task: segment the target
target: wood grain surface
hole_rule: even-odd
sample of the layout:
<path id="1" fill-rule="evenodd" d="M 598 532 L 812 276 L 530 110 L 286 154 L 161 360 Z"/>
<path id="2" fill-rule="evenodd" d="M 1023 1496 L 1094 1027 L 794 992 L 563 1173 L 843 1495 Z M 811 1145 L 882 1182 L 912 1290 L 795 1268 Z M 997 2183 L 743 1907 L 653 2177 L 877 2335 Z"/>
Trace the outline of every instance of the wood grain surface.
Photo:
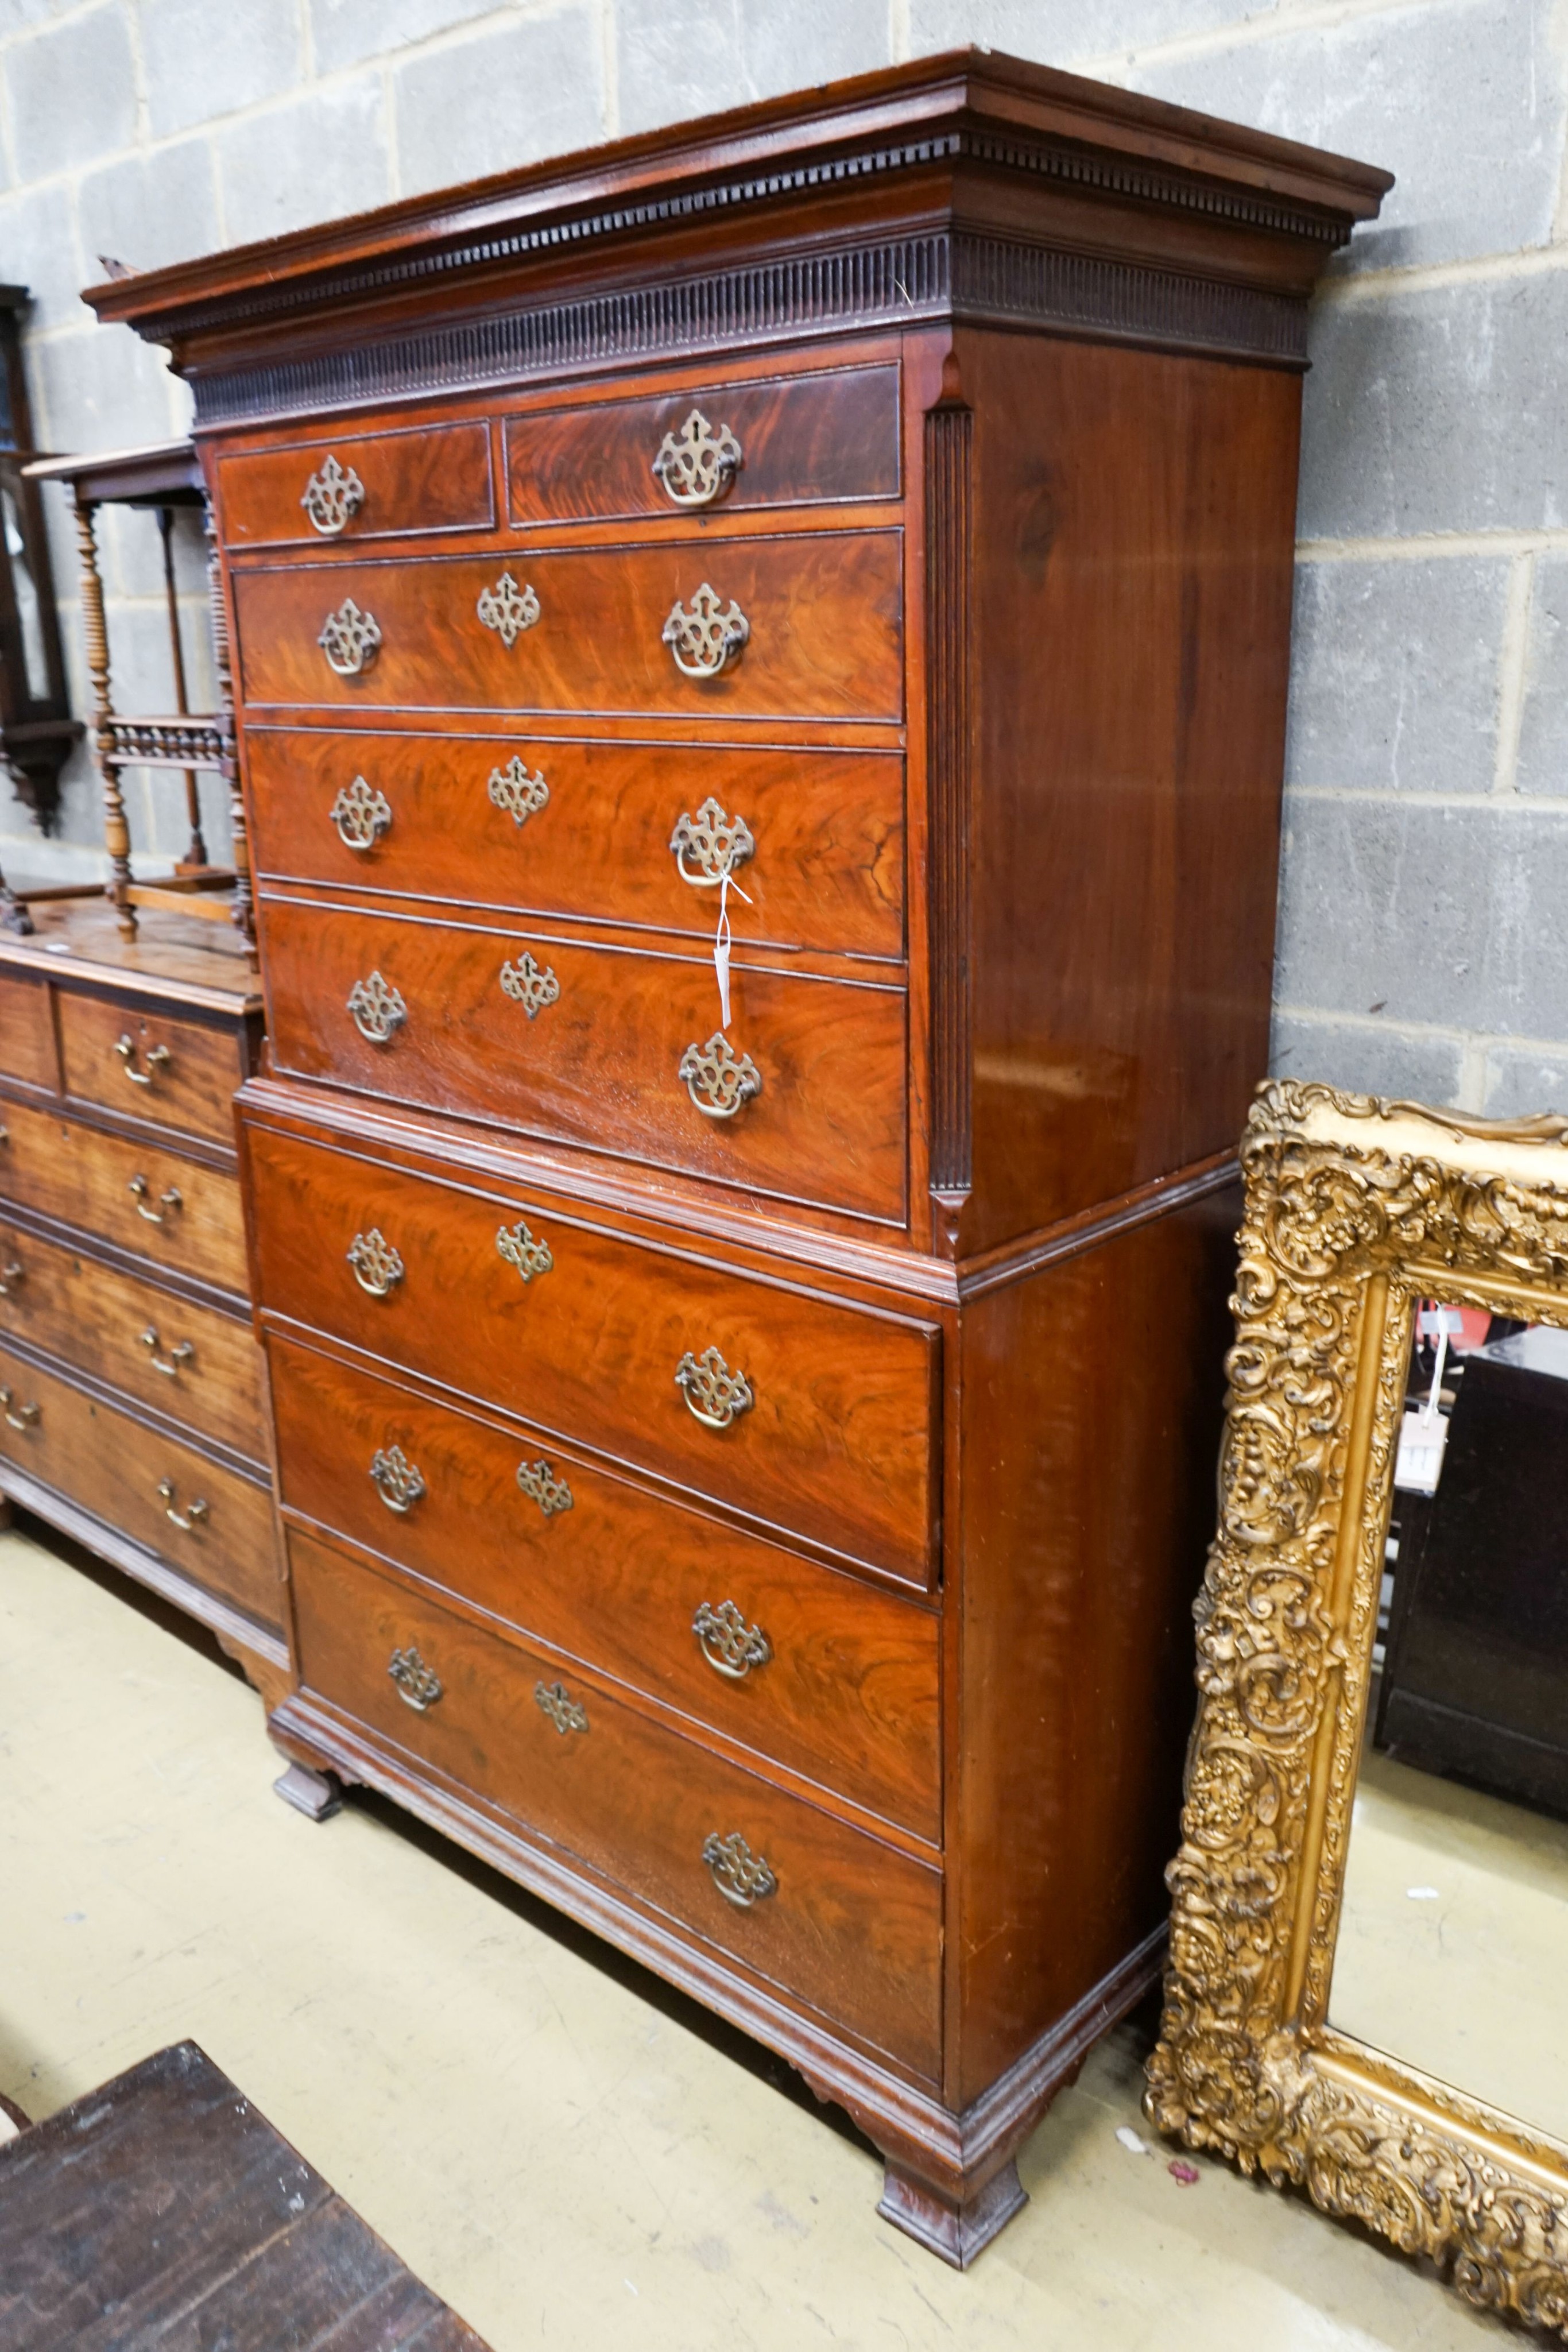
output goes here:
<path id="1" fill-rule="evenodd" d="M 48 988 L 42 977 L 0 972 L 0 1072 L 26 1085 L 54 1091 L 59 1082 Z"/>
<path id="2" fill-rule="evenodd" d="M 243 1297 L 249 1291 L 238 1177 L 204 1166 L 171 1149 L 120 1138 L 31 1106 L 0 1101 L 0 1204 L 8 1200 L 68 1221 L 84 1232 L 101 1234 L 125 1249 Z M 139 1195 L 130 1188 L 139 1179 L 146 1189 Z M 179 1194 L 177 1206 L 165 1198 L 171 1192 Z"/>
<path id="3" fill-rule="evenodd" d="M 329 548 L 363 539 L 426 534 L 456 529 L 488 529 L 495 520 L 489 430 L 484 422 L 417 426 L 372 434 L 351 428 L 337 437 L 299 440 L 225 458 L 219 466 L 224 530 L 229 544 L 239 547 L 299 542 Z M 304 492 L 329 457 L 359 479 L 363 498 L 337 535 L 322 536 L 303 507 Z"/>
<path id="4" fill-rule="evenodd" d="M 138 1008 L 72 989 L 60 989 L 57 1003 L 63 1088 L 68 1098 L 99 1106 L 167 1128 L 172 1134 L 200 1135 L 232 1150 L 234 1140 L 233 1096 L 247 1071 L 242 1060 L 243 1036 L 234 1027 L 199 1022 L 166 1009 Z M 127 1037 L 134 1049 L 129 1057 L 118 1049 Z M 166 1062 L 151 1059 L 160 1046 L 169 1054 Z"/>

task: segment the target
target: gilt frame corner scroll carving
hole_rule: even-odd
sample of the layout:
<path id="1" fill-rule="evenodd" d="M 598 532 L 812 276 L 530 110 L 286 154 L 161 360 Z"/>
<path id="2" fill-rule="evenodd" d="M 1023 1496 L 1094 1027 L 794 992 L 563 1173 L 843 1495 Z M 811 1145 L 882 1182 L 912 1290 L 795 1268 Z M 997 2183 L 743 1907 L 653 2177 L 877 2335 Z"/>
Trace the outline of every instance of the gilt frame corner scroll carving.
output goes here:
<path id="1" fill-rule="evenodd" d="M 1181 1848 L 1167 1874 L 1174 1902 L 1163 2022 L 1149 2066 L 1145 2111 L 1161 2130 L 1310 2194 L 1329 2213 L 1357 2220 L 1407 2253 L 1430 2257 L 1470 2302 L 1568 2336 L 1568 2146 L 1333 2030 L 1327 2016 L 1414 1310 L 1422 1297 L 1568 1325 L 1568 1118 L 1485 1121 L 1278 1080 L 1260 1089 L 1242 1149 L 1246 1193 L 1217 1536 L 1197 1606 L 1198 1710 L 1186 1766 Z"/>

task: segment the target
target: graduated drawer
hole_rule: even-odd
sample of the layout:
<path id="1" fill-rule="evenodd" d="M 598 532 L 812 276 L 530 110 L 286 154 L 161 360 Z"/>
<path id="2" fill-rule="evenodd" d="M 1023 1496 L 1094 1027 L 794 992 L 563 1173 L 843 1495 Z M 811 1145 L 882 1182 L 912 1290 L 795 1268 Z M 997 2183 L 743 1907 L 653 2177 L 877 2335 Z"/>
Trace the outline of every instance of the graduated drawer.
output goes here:
<path id="1" fill-rule="evenodd" d="M 248 1323 L 200 1306 L 18 1228 L 0 1225 L 0 1327 L 63 1359 L 204 1435 L 261 1463 L 267 1457 L 261 1355 Z"/>
<path id="2" fill-rule="evenodd" d="M 508 514 L 513 526 L 581 520 L 620 520 L 679 511 L 727 511 L 804 503 L 896 499 L 900 493 L 899 374 L 894 364 L 732 382 L 642 397 L 529 408 L 505 422 Z"/>
<path id="3" fill-rule="evenodd" d="M 930 1573 L 936 1503 L 934 1426 L 937 1332 L 898 1316 L 863 1310 L 591 1227 L 530 1200 L 473 1192 L 255 1125 L 248 1133 L 261 1299 L 265 1308 L 523 1417 L 540 1430 L 591 1446 L 853 1559 L 868 1561 L 924 1588 Z M 710 1349 L 747 1384 L 749 1405 L 699 1381 L 676 1381 L 686 1357 L 699 1369 Z M 724 1424 L 713 1427 L 696 1419 L 688 1397 Z"/>
<path id="4" fill-rule="evenodd" d="M 144 1013 L 88 994 L 62 989 L 57 999 L 64 1092 L 72 1099 L 98 1105 L 232 1148 L 234 1141 L 233 1096 L 245 1076 L 235 1030 L 157 1012 Z"/>
<path id="5" fill-rule="evenodd" d="M 905 1199 L 905 997 L 902 985 L 816 979 L 737 957 L 733 966 L 729 1059 L 749 1061 L 761 1091 L 716 1114 L 702 1108 L 724 1073 L 679 1075 L 689 1052 L 702 1060 L 720 1024 L 712 954 L 604 944 L 521 927 L 500 930 L 267 896 L 260 902 L 272 1059 L 277 1070 L 619 1155 L 747 1190 L 902 1223 Z"/>
<path id="6" fill-rule="evenodd" d="M 244 1297 L 248 1282 L 239 1187 L 235 1174 L 209 1169 L 163 1147 L 122 1139 L 28 1106 L 0 1104 L 0 1202 L 7 1199 L 108 1239 L 151 1259 Z"/>
<path id="7" fill-rule="evenodd" d="M 938 2054 L 941 1874 L 669 1731 L 513 1643 L 461 1621 L 414 1592 L 291 1530 L 287 1539 L 301 1685 L 423 1764 L 601 1873 L 707 1944 L 925 2076 L 935 2074 Z M 736 1838 L 735 1865 L 764 1865 L 775 1885 L 743 1906 L 721 1892 L 704 1849 Z M 543 1692 L 569 1727 L 559 1728 L 537 1698 Z"/>
<path id="8" fill-rule="evenodd" d="M 936 1843 L 939 1835 L 938 1621 L 932 1612 L 640 1490 L 581 1460 L 455 1411 L 275 1336 L 270 1349 L 283 1505 L 625 1684 Z"/>
<path id="9" fill-rule="evenodd" d="M 280 1602 L 274 1513 L 270 1488 L 249 1480 L 83 1391 L 69 1381 L 0 1348 L 0 1457 L 148 1549 L 205 1588 L 270 1626 L 279 1622 Z"/>
<path id="10" fill-rule="evenodd" d="M 251 706 L 333 706 L 417 709 L 505 709 L 712 718 L 726 716 L 896 721 L 902 715 L 901 533 L 892 530 L 538 551 L 498 551 L 483 557 L 245 570 L 233 579 L 245 701 Z M 661 635 L 677 603 L 688 613 L 704 585 L 743 614 L 750 633 L 738 660 L 717 675 L 685 677 Z M 374 621 L 380 642 L 362 670 L 340 676 L 318 639 L 346 605 Z M 506 597 L 504 580 L 516 591 L 509 608 L 517 618 L 526 593 L 537 602 L 538 618 L 507 642 L 478 616 L 481 598 Z"/>
<path id="11" fill-rule="evenodd" d="M 303 541 L 317 544 L 491 527 L 496 520 L 488 425 L 478 421 L 303 440 L 221 457 L 217 467 L 225 543 L 235 548 Z"/>
<path id="12" fill-rule="evenodd" d="M 54 1092 L 57 1082 L 55 1043 L 47 984 L 43 981 L 8 972 L 0 972 L 0 1073 L 17 1081 Z"/>
<path id="13" fill-rule="evenodd" d="M 902 757 L 883 753 L 703 747 L 554 739 L 252 728 L 246 738 L 254 868 L 259 876 L 363 888 L 429 900 L 519 908 L 713 936 L 725 865 L 736 844 L 747 851 L 732 869 L 747 898 L 730 898 L 730 913 L 744 939 L 895 960 L 904 954 L 904 793 Z"/>

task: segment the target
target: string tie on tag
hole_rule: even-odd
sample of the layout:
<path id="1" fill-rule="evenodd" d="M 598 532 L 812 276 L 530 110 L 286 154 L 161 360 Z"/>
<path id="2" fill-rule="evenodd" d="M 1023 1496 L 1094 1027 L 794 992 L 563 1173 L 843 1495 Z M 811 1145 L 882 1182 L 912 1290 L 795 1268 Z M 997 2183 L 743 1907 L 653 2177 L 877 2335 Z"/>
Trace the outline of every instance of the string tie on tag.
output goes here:
<path id="1" fill-rule="evenodd" d="M 721 1006 L 721 1028 L 727 1032 L 730 1024 L 731 1013 L 729 971 L 732 941 L 732 931 L 727 908 L 727 898 L 731 887 L 748 906 L 753 902 L 727 869 L 721 878 L 720 909 L 714 950 L 714 961 Z"/>

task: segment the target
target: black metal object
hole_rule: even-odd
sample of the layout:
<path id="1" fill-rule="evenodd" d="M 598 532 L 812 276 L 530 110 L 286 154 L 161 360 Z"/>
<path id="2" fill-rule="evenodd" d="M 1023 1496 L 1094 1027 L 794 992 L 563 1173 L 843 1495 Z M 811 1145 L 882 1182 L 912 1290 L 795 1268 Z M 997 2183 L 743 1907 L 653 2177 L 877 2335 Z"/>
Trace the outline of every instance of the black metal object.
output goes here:
<path id="1" fill-rule="evenodd" d="M 22 470 L 36 455 L 21 345 L 21 317 L 30 299 L 26 287 L 0 285 L 0 752 L 18 794 L 46 835 L 53 831 L 58 811 L 60 771 L 84 729 L 69 716 L 46 526 L 38 488 Z M 31 923 L 1 883 L 0 924 L 10 929 L 30 930 Z"/>

